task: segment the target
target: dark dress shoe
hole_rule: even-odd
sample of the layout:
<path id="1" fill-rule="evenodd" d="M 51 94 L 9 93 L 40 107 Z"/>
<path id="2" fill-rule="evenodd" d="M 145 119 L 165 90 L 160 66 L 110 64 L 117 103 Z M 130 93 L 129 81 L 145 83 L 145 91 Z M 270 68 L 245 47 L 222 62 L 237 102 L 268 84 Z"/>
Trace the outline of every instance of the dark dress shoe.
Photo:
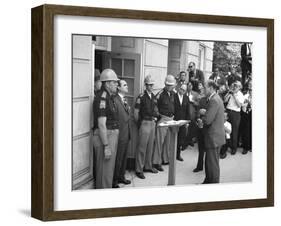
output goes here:
<path id="1" fill-rule="evenodd" d="M 136 171 L 136 176 L 141 179 L 145 179 L 145 177 L 143 173 L 137 172 Z"/>
<path id="2" fill-rule="evenodd" d="M 169 162 L 163 162 L 162 165 L 169 165 Z"/>
<path id="3" fill-rule="evenodd" d="M 112 188 L 119 188 L 121 187 L 117 184 L 113 184 Z"/>
<path id="4" fill-rule="evenodd" d="M 227 154 L 225 152 L 224 154 L 220 154 L 220 159 L 222 159 L 226 158 Z"/>
<path id="5" fill-rule="evenodd" d="M 235 155 L 236 154 L 236 150 L 234 149 L 231 150 L 231 155 Z"/>
<path id="6" fill-rule="evenodd" d="M 158 173 L 157 169 L 153 168 L 151 169 L 145 169 L 142 171 L 146 172 L 155 173 L 153 174 Z"/>
<path id="7" fill-rule="evenodd" d="M 164 171 L 164 170 L 161 165 L 156 165 L 154 166 L 156 170 L 157 169 L 159 171 Z"/>
<path id="8" fill-rule="evenodd" d="M 176 159 L 179 161 L 184 161 L 182 157 L 180 156 L 179 155 Z"/>
<path id="9" fill-rule="evenodd" d="M 125 179 L 122 179 L 118 180 L 118 183 L 121 183 L 126 185 L 131 184 L 131 181 L 124 178 Z"/>
<path id="10" fill-rule="evenodd" d="M 203 170 L 204 169 L 198 168 L 196 168 L 192 171 L 195 173 Z"/>
<path id="11" fill-rule="evenodd" d="M 244 149 L 243 148 L 242 154 L 244 155 L 248 153 L 248 150 Z"/>

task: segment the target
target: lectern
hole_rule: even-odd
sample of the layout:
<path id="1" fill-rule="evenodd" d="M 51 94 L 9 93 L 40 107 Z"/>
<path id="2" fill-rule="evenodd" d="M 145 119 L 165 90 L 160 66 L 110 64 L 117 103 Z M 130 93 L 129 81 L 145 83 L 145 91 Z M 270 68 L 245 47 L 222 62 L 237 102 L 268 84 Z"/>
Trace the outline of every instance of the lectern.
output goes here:
<path id="1" fill-rule="evenodd" d="M 171 131 L 171 135 L 174 139 L 174 143 L 173 145 L 169 145 L 173 148 L 169 148 L 169 168 L 168 181 L 168 185 L 175 185 L 176 169 L 176 161 L 177 143 L 178 133 L 180 126 L 187 125 L 189 125 L 190 121 L 188 120 L 180 120 L 176 121 L 174 120 L 170 120 L 172 121 L 167 121 L 159 123 L 157 126 L 160 127 L 169 127 L 170 131 Z"/>

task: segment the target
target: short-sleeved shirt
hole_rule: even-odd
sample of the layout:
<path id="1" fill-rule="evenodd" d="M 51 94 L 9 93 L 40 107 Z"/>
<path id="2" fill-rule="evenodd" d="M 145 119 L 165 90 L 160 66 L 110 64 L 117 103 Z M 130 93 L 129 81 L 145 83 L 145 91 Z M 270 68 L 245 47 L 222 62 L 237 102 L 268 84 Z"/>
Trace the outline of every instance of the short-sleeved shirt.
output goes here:
<path id="1" fill-rule="evenodd" d="M 106 117 L 106 125 L 107 129 L 117 129 L 119 128 L 119 124 L 117 114 L 117 109 L 113 98 L 106 89 L 102 88 L 97 94 L 94 101 L 94 129 L 98 128 L 98 118 L 101 117 Z"/>
<path id="2" fill-rule="evenodd" d="M 244 103 L 244 97 L 242 93 L 242 92 L 239 91 L 235 94 L 231 95 L 230 96 L 228 100 L 227 99 L 227 104 L 226 109 L 232 110 L 233 111 L 240 112 L 241 108 L 242 107 L 237 106 L 236 102 L 233 96 L 234 95 L 235 95 L 237 99 L 241 105 Z"/>
<path id="3" fill-rule="evenodd" d="M 167 89 L 163 89 L 156 95 L 158 108 L 160 114 L 163 115 L 170 117 L 174 116 L 174 97 L 175 93 L 172 91 L 168 93 L 166 90 Z"/>
<path id="4" fill-rule="evenodd" d="M 147 91 L 143 91 L 145 92 L 141 94 L 137 97 L 135 105 L 135 109 L 138 109 L 139 111 L 139 120 L 153 120 L 153 119 L 158 117 L 159 115 L 157 104 L 157 100 L 154 94 L 152 92 L 150 96 Z"/>

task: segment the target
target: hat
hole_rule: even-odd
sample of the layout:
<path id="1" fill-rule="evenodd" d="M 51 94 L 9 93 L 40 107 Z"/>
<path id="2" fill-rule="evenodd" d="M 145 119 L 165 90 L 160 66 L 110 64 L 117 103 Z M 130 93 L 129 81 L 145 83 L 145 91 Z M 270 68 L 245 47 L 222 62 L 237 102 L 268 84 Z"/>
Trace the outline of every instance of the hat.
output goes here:
<path id="1" fill-rule="evenodd" d="M 119 81 L 119 80 L 115 72 L 111 69 L 107 69 L 103 70 L 101 74 L 100 79 L 101 82 L 106 81 Z"/>
<path id="2" fill-rule="evenodd" d="M 175 77 L 172 75 L 167 75 L 166 79 L 165 80 L 165 84 L 168 85 L 175 85 L 176 83 Z"/>
<path id="3" fill-rule="evenodd" d="M 155 83 L 156 82 L 152 79 L 151 75 L 147 75 L 144 80 L 144 83 L 150 85 Z"/>

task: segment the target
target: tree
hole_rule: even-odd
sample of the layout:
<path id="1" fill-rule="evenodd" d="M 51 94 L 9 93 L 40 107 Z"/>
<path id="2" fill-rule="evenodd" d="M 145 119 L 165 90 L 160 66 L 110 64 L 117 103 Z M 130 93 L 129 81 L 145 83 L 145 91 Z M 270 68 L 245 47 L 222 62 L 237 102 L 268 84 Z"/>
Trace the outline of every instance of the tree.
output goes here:
<path id="1" fill-rule="evenodd" d="M 239 71 L 241 71 L 240 67 L 241 57 L 241 53 L 240 55 L 241 49 L 241 43 L 223 42 L 219 41 L 221 42 L 214 42 L 213 57 L 213 68 L 218 67 L 220 71 L 224 74 L 225 74 L 229 71 L 230 67 L 235 67 Z"/>

